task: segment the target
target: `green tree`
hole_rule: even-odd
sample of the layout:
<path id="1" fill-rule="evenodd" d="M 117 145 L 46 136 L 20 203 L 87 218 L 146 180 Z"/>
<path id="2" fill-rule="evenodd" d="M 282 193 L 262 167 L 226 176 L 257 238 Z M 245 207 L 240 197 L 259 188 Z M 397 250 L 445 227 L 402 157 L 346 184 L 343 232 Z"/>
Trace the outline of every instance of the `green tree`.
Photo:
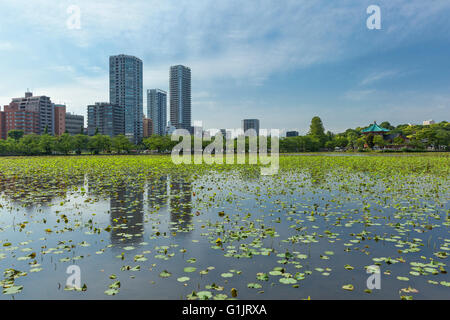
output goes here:
<path id="1" fill-rule="evenodd" d="M 152 135 L 152 136 L 145 139 L 144 140 L 143 142 L 147 149 L 151 151 L 155 151 L 155 150 L 159 152 L 161 147 L 161 143 L 160 136 L 156 135 Z"/>
<path id="2" fill-rule="evenodd" d="M 447 149 L 450 145 L 450 131 L 445 130 L 441 129 L 438 129 L 436 132 L 435 138 L 439 147 L 440 150 L 443 147 Z"/>
<path id="3" fill-rule="evenodd" d="M 133 145 L 128 138 L 127 138 L 123 135 L 118 135 L 112 139 L 112 147 L 116 152 L 120 154 L 123 150 L 124 151 L 128 153 L 133 147 Z"/>
<path id="4" fill-rule="evenodd" d="M 110 137 L 105 135 L 97 134 L 90 138 L 88 145 L 89 150 L 94 154 L 98 154 L 102 152 L 109 152 L 111 147 L 111 139 Z"/>
<path id="5" fill-rule="evenodd" d="M 73 144 L 76 154 L 81 154 L 83 150 L 87 150 L 88 149 L 89 137 L 83 134 L 78 134 L 74 136 L 74 140 Z"/>
<path id="6" fill-rule="evenodd" d="M 327 141 L 325 144 L 325 148 L 326 148 L 330 150 L 334 150 L 336 147 L 336 141 L 332 140 L 333 141 Z"/>
<path id="7" fill-rule="evenodd" d="M 20 153 L 27 156 L 38 155 L 42 153 L 42 149 L 40 146 L 40 136 L 39 136 L 35 134 L 24 135 L 17 144 L 17 148 Z"/>
<path id="8" fill-rule="evenodd" d="M 348 139 L 344 136 L 337 136 L 334 138 L 335 144 L 335 146 L 341 148 L 345 148 L 348 144 L 349 143 Z"/>
<path id="9" fill-rule="evenodd" d="M 400 136 L 399 136 L 395 138 L 394 137 L 393 144 L 396 145 L 400 145 L 404 144 L 405 140 Z"/>
<path id="10" fill-rule="evenodd" d="M 361 137 L 356 140 L 355 145 L 358 149 L 363 149 L 366 143 L 366 141 L 365 137 Z"/>
<path id="11" fill-rule="evenodd" d="M 163 152 L 171 150 L 178 142 L 176 141 L 171 141 L 171 137 L 167 136 L 152 135 L 152 136 L 144 140 L 144 145 L 150 150 L 154 151 Z"/>
<path id="12" fill-rule="evenodd" d="M 359 137 L 358 138 L 358 134 L 353 131 L 348 131 L 347 129 L 346 134 L 347 140 L 348 142 L 347 147 L 354 149 L 358 148 L 357 147 L 356 143 Z"/>
<path id="13" fill-rule="evenodd" d="M 15 141 L 19 141 L 24 135 L 24 131 L 22 130 L 10 130 L 8 133 L 8 137 L 9 137 L 15 140 Z"/>
<path id="14" fill-rule="evenodd" d="M 382 136 L 381 135 L 377 135 L 373 137 L 373 144 L 381 148 L 385 146 L 386 144 Z"/>
<path id="15" fill-rule="evenodd" d="M 56 145 L 56 150 L 66 155 L 71 151 L 75 149 L 74 143 L 74 139 L 73 138 L 70 134 L 65 133 L 63 134 L 57 138 Z"/>
<path id="16" fill-rule="evenodd" d="M 390 130 L 396 129 L 395 128 L 395 127 L 391 125 L 388 121 L 384 121 L 386 122 L 382 122 L 380 125 L 380 127 Z"/>
<path id="17" fill-rule="evenodd" d="M 4 140 L 0 139 L 0 155 L 4 155 L 8 154 L 8 144 L 7 144 L 6 140 Z"/>
<path id="18" fill-rule="evenodd" d="M 368 147 L 371 149 L 374 147 L 374 136 L 372 133 L 365 136 L 365 141 Z"/>
<path id="19" fill-rule="evenodd" d="M 320 145 L 320 147 L 324 147 L 326 140 L 327 142 L 327 136 L 326 136 L 324 127 L 321 118 L 317 116 L 312 118 L 310 128 L 308 135 L 315 139 L 319 141 Z"/>
<path id="20" fill-rule="evenodd" d="M 40 146 L 43 152 L 43 153 L 48 155 L 52 153 L 55 149 L 55 138 L 52 136 L 48 134 L 45 134 L 40 137 Z"/>

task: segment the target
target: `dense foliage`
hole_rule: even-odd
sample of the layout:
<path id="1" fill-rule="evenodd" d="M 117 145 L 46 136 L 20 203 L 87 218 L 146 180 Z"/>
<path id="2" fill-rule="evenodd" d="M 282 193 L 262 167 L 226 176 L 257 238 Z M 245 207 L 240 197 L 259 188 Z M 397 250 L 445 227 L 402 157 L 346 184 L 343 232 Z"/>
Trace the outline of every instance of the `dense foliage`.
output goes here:
<path id="1" fill-rule="evenodd" d="M 365 127 L 359 127 L 355 129 L 347 129 L 344 133 L 335 134 L 330 132 L 324 133 L 322 121 L 317 117 L 313 117 L 309 133 L 305 136 L 292 137 L 281 139 L 280 144 L 280 152 L 298 152 L 341 149 L 354 150 L 360 150 L 378 148 L 380 149 L 389 145 L 406 149 L 426 150 L 429 149 L 443 151 L 449 150 L 450 142 L 450 123 L 444 121 L 440 123 L 425 126 L 421 125 L 413 125 L 403 124 L 396 127 L 392 126 L 389 122 L 383 122 L 380 126 L 389 130 L 388 134 L 396 136 L 391 142 L 387 142 L 382 136 L 373 134 L 365 135 L 361 132 Z"/>
<path id="2" fill-rule="evenodd" d="M 422 151 L 428 149 L 448 152 L 450 144 L 450 123 L 444 121 L 440 123 L 425 126 L 421 125 L 408 125 L 404 124 L 394 127 L 388 122 L 383 122 L 380 126 L 390 130 L 389 134 L 396 136 L 392 141 L 388 142 L 378 135 L 362 135 L 363 126 L 355 129 L 348 129 L 342 133 L 335 134 L 329 131 L 325 133 L 322 121 L 319 117 L 314 117 L 311 122 L 310 130 L 306 136 L 289 137 L 280 139 L 280 152 L 308 152 L 333 150 L 337 148 L 341 150 L 354 150 L 381 149 L 389 145 L 401 150 L 418 150 Z M 57 137 L 48 134 L 38 135 L 24 135 L 22 131 L 14 130 L 9 132 L 7 140 L 0 140 L 0 155 L 45 155 L 60 154 L 60 155 L 89 153 L 93 154 L 108 153 L 127 153 L 145 150 L 161 152 L 170 152 L 178 142 L 172 141 L 170 136 L 161 136 L 155 135 L 145 139 L 142 144 L 135 146 L 123 134 L 112 138 L 98 133 L 91 137 L 81 134 L 73 136 L 66 133 Z M 211 141 L 203 139 L 202 144 L 203 149 L 213 141 L 213 136 Z M 246 142 L 246 150 L 249 151 L 249 142 L 247 137 Z M 237 150 L 237 142 L 235 138 L 234 143 L 234 150 Z M 269 137 L 267 145 L 270 149 L 271 142 Z M 193 136 L 190 144 L 194 146 Z M 222 147 L 226 149 L 225 140 Z"/>

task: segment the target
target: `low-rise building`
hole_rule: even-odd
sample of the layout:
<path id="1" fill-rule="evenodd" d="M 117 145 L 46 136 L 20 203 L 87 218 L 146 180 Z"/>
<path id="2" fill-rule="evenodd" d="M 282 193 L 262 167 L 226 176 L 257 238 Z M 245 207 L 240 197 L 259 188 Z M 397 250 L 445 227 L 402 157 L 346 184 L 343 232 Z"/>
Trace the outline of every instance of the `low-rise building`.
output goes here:
<path id="1" fill-rule="evenodd" d="M 297 137 L 299 136 L 299 132 L 297 131 L 289 131 L 287 132 L 286 133 L 286 137 Z"/>
<path id="2" fill-rule="evenodd" d="M 433 120 L 425 120 L 427 121 L 423 121 L 423 125 L 425 126 L 435 124 L 435 121 Z"/>
<path id="3" fill-rule="evenodd" d="M 153 123 L 152 119 L 148 118 L 144 118 L 143 121 L 143 137 L 146 138 L 152 136 L 154 131 L 153 130 Z"/>
<path id="4" fill-rule="evenodd" d="M 66 130 L 69 134 L 73 135 L 80 134 L 84 134 L 84 116 L 82 115 L 76 115 L 68 112 L 65 116 L 65 124 Z"/>

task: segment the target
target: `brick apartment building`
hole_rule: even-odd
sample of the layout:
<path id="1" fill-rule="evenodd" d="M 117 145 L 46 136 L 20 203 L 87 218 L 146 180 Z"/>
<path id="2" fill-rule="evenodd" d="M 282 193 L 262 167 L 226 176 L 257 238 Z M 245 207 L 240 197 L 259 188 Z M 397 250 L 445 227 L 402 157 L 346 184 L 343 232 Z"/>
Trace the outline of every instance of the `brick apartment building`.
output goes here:
<path id="1" fill-rule="evenodd" d="M 3 139 L 7 139 L 7 133 L 12 130 L 22 130 L 26 134 L 40 134 L 39 112 L 25 109 L 21 109 L 18 103 L 13 102 L 8 105 L 4 106 L 4 110 L 1 117 L 0 122 L 1 130 Z"/>
<path id="2" fill-rule="evenodd" d="M 66 129 L 66 106 L 64 105 L 55 104 L 54 107 L 54 132 L 55 136 L 59 136 L 65 133 Z"/>
<path id="3" fill-rule="evenodd" d="M 12 103 L 17 104 L 20 111 L 29 112 L 37 112 L 38 114 L 39 130 L 36 134 L 43 134 L 47 128 L 48 134 L 54 134 L 54 105 L 51 101 L 49 97 L 45 96 L 33 96 L 33 92 L 26 92 L 25 97 L 15 98 L 12 99 Z"/>

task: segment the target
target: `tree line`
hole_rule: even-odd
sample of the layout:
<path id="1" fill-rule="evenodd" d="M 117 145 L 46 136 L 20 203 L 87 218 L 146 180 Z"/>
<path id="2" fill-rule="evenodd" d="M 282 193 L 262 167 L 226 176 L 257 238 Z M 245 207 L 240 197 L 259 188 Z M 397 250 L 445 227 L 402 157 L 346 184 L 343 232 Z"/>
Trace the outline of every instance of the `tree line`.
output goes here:
<path id="1" fill-rule="evenodd" d="M 329 131 L 325 133 L 321 120 L 317 116 L 312 120 L 310 131 L 308 135 L 317 141 L 321 149 L 332 150 L 336 148 L 351 150 L 368 150 L 377 148 L 382 149 L 389 146 L 412 150 L 423 151 L 429 148 L 439 151 L 448 151 L 450 146 L 450 123 L 444 121 L 430 125 L 416 125 L 402 124 L 397 126 L 393 126 L 387 121 L 381 123 L 379 126 L 388 130 L 387 134 L 394 138 L 386 142 L 381 135 L 367 134 L 363 134 L 362 131 L 365 127 L 358 127 L 354 129 L 348 129 L 344 132 L 337 134 L 332 133 Z"/>
<path id="2" fill-rule="evenodd" d="M 97 132 L 93 137 L 83 134 L 72 135 L 65 133 L 60 136 L 53 136 L 47 133 L 40 135 L 33 134 L 25 135 L 21 130 L 13 130 L 8 132 L 7 140 L 0 140 L 0 155 L 46 155 L 59 154 L 63 155 L 91 153 L 89 154 L 114 153 L 121 154 L 149 150 L 161 153 L 170 152 L 179 141 L 172 141 L 170 136 L 162 136 L 154 135 L 143 140 L 142 144 L 136 145 L 132 144 L 128 138 L 123 135 L 119 135 L 112 138 L 106 135 L 102 135 Z M 362 135 L 363 126 L 355 129 L 348 129 L 342 133 L 335 134 L 329 131 L 325 132 L 324 126 L 320 117 L 314 117 L 311 122 L 309 132 L 302 136 L 281 138 L 279 144 L 281 153 L 292 152 L 301 152 L 328 151 L 337 149 L 356 150 L 361 151 L 377 147 L 382 148 L 388 144 L 380 135 Z M 379 125 L 389 130 L 389 134 L 399 134 L 390 144 L 417 150 L 425 150 L 429 148 L 442 151 L 450 149 L 450 123 L 444 121 L 440 123 L 425 126 L 421 125 L 408 125 L 404 124 L 394 127 L 388 122 L 384 122 Z M 212 141 L 202 140 L 203 150 Z M 247 136 L 246 141 L 246 151 L 249 151 L 249 140 Z M 234 150 L 237 149 L 237 140 L 234 138 Z M 267 144 L 270 150 L 271 140 L 269 136 Z M 224 151 L 226 148 L 226 143 L 224 138 Z"/>
<path id="3" fill-rule="evenodd" d="M 44 155 L 61 154 L 63 155 L 88 153 L 95 154 L 116 152 L 117 153 L 128 153 L 136 147 L 122 134 L 112 138 L 108 136 L 99 134 L 92 136 L 88 136 L 84 134 L 71 135 L 67 133 L 57 136 L 53 136 L 49 134 L 38 135 L 34 134 L 24 135 L 22 130 L 13 130 L 8 133 L 8 138 L 5 140 L 0 140 L 0 155 Z"/>

